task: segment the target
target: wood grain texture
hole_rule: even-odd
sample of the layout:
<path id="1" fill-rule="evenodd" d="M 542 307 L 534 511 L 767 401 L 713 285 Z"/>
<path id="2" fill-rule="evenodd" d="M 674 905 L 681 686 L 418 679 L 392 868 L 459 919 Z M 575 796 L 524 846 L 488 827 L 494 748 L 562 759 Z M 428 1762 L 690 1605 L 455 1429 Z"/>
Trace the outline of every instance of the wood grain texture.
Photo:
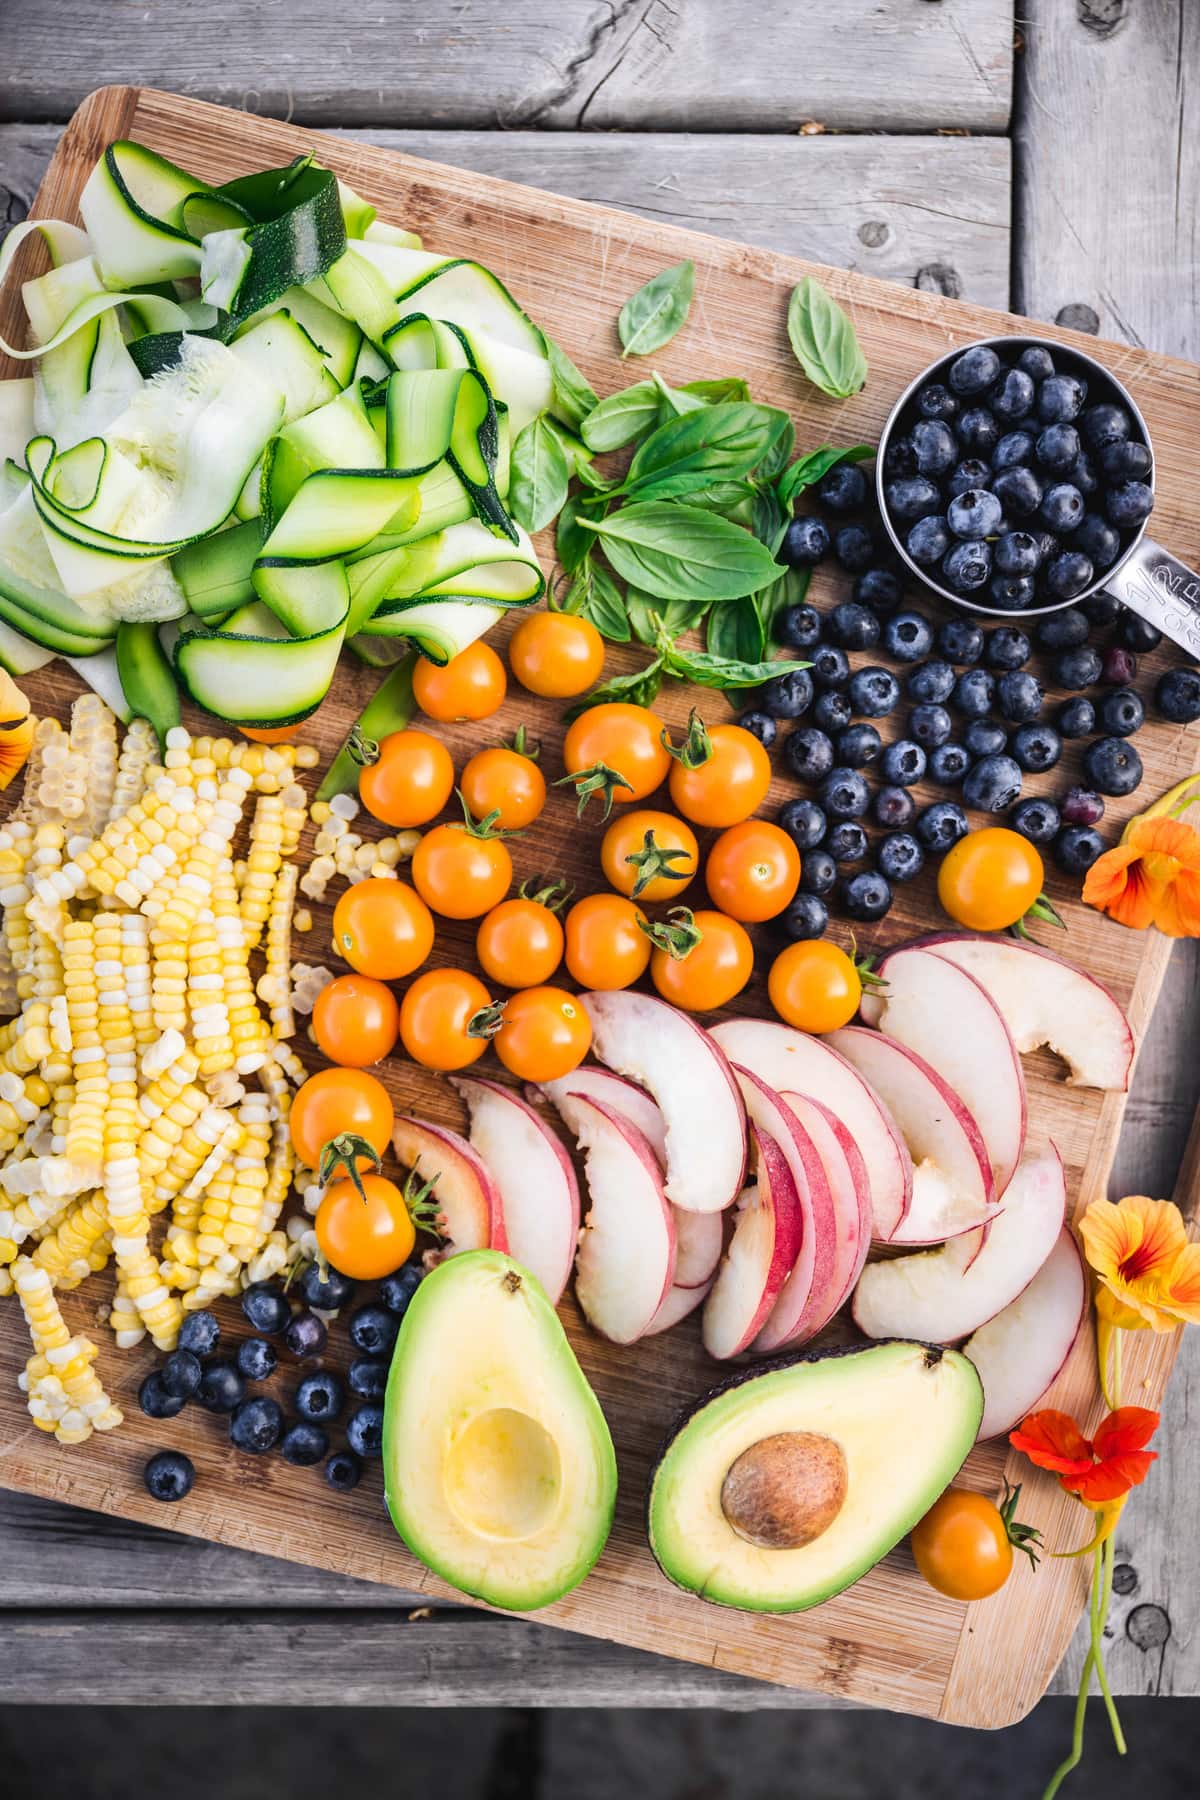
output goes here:
<path id="1" fill-rule="evenodd" d="M 779 1682 L 977 1724 L 1000 1724 L 1023 1714 L 1043 1690 L 1065 1647 L 1083 1594 L 1083 1572 L 1062 1561 L 1016 1579 L 994 1600 L 967 1612 L 923 1588 L 902 1549 L 846 1594 L 806 1617 L 746 1619 L 675 1593 L 656 1573 L 644 1546 L 638 1504 L 647 1465 L 670 1410 L 712 1379 L 692 1331 L 619 1353 L 584 1332 L 569 1305 L 564 1319 L 613 1422 L 624 1489 L 616 1530 L 596 1572 L 578 1592 L 543 1615 L 547 1622 Z M 616 302 L 663 264 L 691 254 L 697 261 L 697 300 L 691 324 L 658 360 L 668 379 L 744 371 L 757 394 L 791 409 L 802 444 L 872 435 L 910 373 L 950 343 L 1013 326 L 1003 317 L 859 276 L 820 271 L 853 314 L 873 368 L 868 388 L 851 402 L 833 405 L 806 388 L 786 352 L 782 321 L 787 290 L 806 267 L 795 261 L 327 139 L 319 151 L 348 181 L 451 252 L 478 254 L 513 284 L 603 392 L 624 380 L 611 333 Z M 173 1438 L 197 1460 L 197 1488 L 170 1521 L 184 1531 L 432 1594 L 446 1591 L 418 1570 L 389 1532 L 371 1485 L 338 1505 L 316 1499 L 311 1476 L 276 1462 L 247 1468 L 230 1457 L 211 1421 L 188 1411 Z M 68 135 L 43 190 L 42 211 L 66 208 L 101 143 L 116 134 L 133 135 L 212 178 L 285 157 L 307 142 L 303 133 L 155 95 L 123 91 L 96 96 Z M 139 1417 L 96 1451 L 72 1457 L 35 1438 L 9 1382 L 23 1352 L 10 1334 L 2 1350 L 9 1372 L 0 1385 L 0 1479 L 23 1490 L 150 1522 L 163 1516 L 140 1488 L 139 1467 L 155 1435 Z M 1200 554 L 1200 524 L 1190 510 L 1190 454 L 1200 390 L 1200 369 L 1105 345 L 1100 351 L 1136 390 L 1157 441 L 1162 474 L 1157 525 L 1182 555 Z M 1104 1189 L 1125 1099 L 1064 1089 L 1047 1059 L 1032 1059 L 1028 1068 L 1035 1138 L 1054 1132 L 1078 1200 Z M 1080 909 L 1057 878 L 1051 891 L 1069 914 L 1074 954 L 1110 981 L 1143 1031 L 1165 966 L 1165 942 L 1132 935 Z M 1140 739 L 1154 790 L 1191 766 L 1195 741 L 1157 726 Z M 1030 1510 L 1054 1549 L 1076 1541 L 1077 1524 L 1055 1484 L 1037 1479 L 1026 1486 Z M 1095 1403 L 1090 1346 L 1083 1342 L 1055 1392 L 1060 1403 L 1085 1412 Z M 454 1118 L 441 1086 L 404 1066 L 388 1073 L 407 1105 Z M 931 916 L 930 883 L 916 884 L 873 942 L 894 942 Z M 559 816 L 556 849 L 571 879 L 592 880 L 592 844 Z M 1158 1394 L 1175 1346 L 1172 1339 L 1139 1348 L 1130 1378 Z M 323 710 L 316 735 L 328 744 L 353 712 L 347 675 Z M 965 1479 L 989 1490 L 997 1486 L 1003 1453 L 986 1448 L 970 1458 Z M 126 1401 L 145 1362 L 131 1356 L 119 1385 Z M 497 734 L 530 709 L 511 700 L 495 721 Z M 678 689 L 663 701 L 671 720 L 684 717 L 688 696 Z M 52 674 L 38 693 L 61 705 L 66 688 Z M 537 719 L 550 747 L 558 743 L 552 717 Z M 764 1008 L 761 981 L 745 997 L 749 1009 Z M 1109 809 L 1114 829 L 1133 806 L 1128 800 Z M 462 730 L 449 735 L 457 753 L 471 740 Z M 453 957 L 457 938 L 448 932 L 439 951 Z M 822 579 L 813 590 L 823 604 L 831 591 Z M 81 1318 L 91 1301 L 86 1289 L 76 1303 Z M 546 857 L 545 836 L 528 853 Z"/>
<path id="2" fill-rule="evenodd" d="M 1007 124 L 1011 94 L 1013 0 L 793 0 L 760 0 L 752 7 L 707 0 L 510 0 L 500 15 L 491 0 L 428 0 L 418 10 L 398 0 L 333 15 L 322 0 L 258 0 L 250 9 L 231 0 L 107 0 L 7 0 L 0 78 L 0 119 L 61 120 L 100 83 L 134 80 L 305 123 L 616 129 L 796 130 L 808 120 L 843 129 L 919 131 L 947 127 L 999 132 Z"/>
<path id="3" fill-rule="evenodd" d="M 661 222 L 697 229 L 999 308 L 1009 304 L 1011 146 L 1005 138 L 864 136 L 776 137 L 716 134 L 394 131 L 372 128 L 348 137 L 610 206 L 622 207 Z M 0 125 L 0 231 L 27 211 L 60 134 L 55 126 Z"/>

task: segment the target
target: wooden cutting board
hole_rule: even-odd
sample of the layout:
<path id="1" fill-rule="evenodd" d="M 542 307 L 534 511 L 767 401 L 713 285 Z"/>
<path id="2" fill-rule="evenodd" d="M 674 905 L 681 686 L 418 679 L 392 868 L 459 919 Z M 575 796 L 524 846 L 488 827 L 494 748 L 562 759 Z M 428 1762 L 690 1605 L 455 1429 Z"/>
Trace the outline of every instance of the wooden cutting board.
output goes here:
<path id="1" fill-rule="evenodd" d="M 978 336 L 1027 329 L 1024 321 L 837 270 L 815 271 L 852 312 L 872 370 L 865 390 L 848 403 L 829 402 L 802 379 L 784 331 L 787 293 L 810 265 L 576 201 L 153 91 L 111 87 L 89 97 L 66 130 L 35 203 L 35 215 L 73 218 L 82 183 L 109 140 L 130 136 L 214 182 L 311 151 L 378 206 L 383 219 L 420 230 L 430 248 L 486 262 L 570 353 L 602 395 L 635 379 L 648 365 L 620 361 L 614 323 L 621 302 L 656 271 L 687 256 L 697 264 L 696 297 L 688 327 L 652 362 L 669 381 L 742 374 L 758 398 L 790 410 L 800 446 L 873 439 L 898 391 L 935 355 Z M 1019 1719 L 1044 1692 L 1082 1609 L 1088 1574 L 1079 1562 L 1045 1560 L 1036 1575 L 1022 1564 L 999 1596 L 968 1609 L 928 1589 L 903 1546 L 840 1598 L 791 1619 L 737 1614 L 676 1591 L 657 1570 L 646 1546 L 641 1514 L 647 1469 L 672 1414 L 711 1385 L 718 1371 L 700 1350 L 696 1321 L 629 1350 L 592 1335 L 568 1298 L 561 1314 L 613 1428 L 622 1483 L 614 1532 L 596 1570 L 578 1591 L 539 1616 L 557 1626 L 776 1682 L 964 1724 L 994 1727 Z M 334 1497 L 316 1472 L 232 1453 L 221 1421 L 192 1408 L 166 1427 L 141 1416 L 134 1395 L 152 1356 L 117 1353 L 93 1314 L 108 1290 L 98 1278 L 65 1302 L 73 1326 L 95 1330 L 105 1379 L 127 1410 L 126 1426 L 79 1449 L 62 1449 L 31 1427 L 15 1381 L 28 1347 L 15 1302 L 0 1311 L 0 1484 L 408 1589 L 451 1596 L 405 1552 L 383 1513 L 377 1469 L 347 1498 Z M 1192 502 L 1194 443 L 1200 420 L 1200 367 L 1081 337 L 1132 389 L 1149 421 L 1159 459 L 1155 533 L 1183 558 L 1200 562 L 1200 522 Z M 1066 1087 L 1051 1057 L 1027 1058 L 1032 1142 L 1053 1137 L 1064 1156 L 1074 1207 L 1105 1192 L 1125 1099 Z M 1167 940 L 1128 932 L 1078 906 L 1071 884 L 1052 874 L 1049 889 L 1069 922 L 1068 954 L 1111 985 L 1143 1035 L 1167 965 Z M 973 1452 L 962 1479 L 994 1493 L 1004 1472 L 1026 1484 L 1022 1513 L 1041 1525 L 1051 1550 L 1081 1542 L 1083 1517 L 1053 1482 L 995 1445 Z M 598 885 L 596 826 L 576 829 L 572 806 L 560 792 L 514 856 L 518 878 L 553 867 L 584 890 Z M 1110 803 L 1105 830 L 1114 839 L 1124 818 L 1194 766 L 1200 735 L 1155 722 L 1138 736 L 1147 778 L 1136 799 Z M 547 777 L 561 773 L 558 709 L 516 692 L 486 725 L 447 730 L 456 761 L 526 721 L 543 741 Z M 168 1512 L 145 1495 L 140 1474 L 147 1455 L 165 1442 L 186 1450 L 198 1467 L 192 1496 Z M 880 948 L 940 922 L 930 874 L 899 894 L 889 919 L 858 934 L 865 948 Z M 342 736 L 374 679 L 348 658 L 308 737 L 327 753 Z M 1128 1346 L 1126 1397 L 1155 1405 L 1167 1380 L 1177 1339 L 1143 1333 Z M 458 1099 L 437 1079 L 397 1059 L 384 1072 L 398 1104 L 461 1126 Z M 1051 1398 L 1085 1420 L 1098 1414 L 1091 1335 L 1081 1339 Z M 37 710 L 63 713 L 80 684 L 57 663 L 25 684 Z M 660 707 L 677 724 L 697 698 L 710 719 L 726 710 L 720 698 L 675 687 Z M 767 1013 L 763 972 L 775 944 L 760 932 L 759 969 L 738 1010 Z M 433 961 L 469 959 L 471 933 L 460 926 L 441 931 Z M 293 954 L 314 962 L 329 956 L 327 911 Z M 1079 771 L 1074 747 L 1058 769 L 1027 789 L 1058 793 Z M 24 328 L 15 290 L 0 315 L 7 336 Z M 637 667 L 645 652 L 610 648 L 609 670 Z M 838 577 L 819 573 L 810 597 L 831 605 Z M 1161 652 L 1143 661 L 1143 691 L 1172 659 Z M 796 790 L 778 779 L 770 806 Z M 1193 1173 L 1177 1197 L 1190 1206 Z"/>

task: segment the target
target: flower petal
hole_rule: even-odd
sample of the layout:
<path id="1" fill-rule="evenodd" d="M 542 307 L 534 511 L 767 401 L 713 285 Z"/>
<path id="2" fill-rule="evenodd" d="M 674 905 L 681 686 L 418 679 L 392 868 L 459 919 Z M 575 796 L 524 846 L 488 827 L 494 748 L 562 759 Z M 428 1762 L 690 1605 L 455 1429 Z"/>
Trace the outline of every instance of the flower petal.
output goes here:
<path id="1" fill-rule="evenodd" d="M 1150 1451 L 1126 1451 L 1097 1464 L 1090 1470 L 1077 1476 L 1065 1476 L 1062 1484 L 1087 1504 L 1098 1506 L 1124 1495 L 1133 1487 L 1143 1482 L 1158 1453 Z"/>
<path id="2" fill-rule="evenodd" d="M 1160 1414 L 1154 1410 L 1133 1406 L 1124 1406 L 1110 1413 L 1097 1429 L 1093 1441 L 1093 1449 L 1096 1456 L 1102 1462 L 1123 1452 L 1140 1450 L 1150 1441 L 1160 1422 Z"/>
<path id="3" fill-rule="evenodd" d="M 1161 1300 L 1163 1307 L 1171 1309 L 1179 1321 L 1200 1322 L 1200 1244 L 1188 1243 L 1180 1251 L 1163 1285 Z"/>
<path id="4" fill-rule="evenodd" d="M 1013 1447 L 1024 1453 L 1038 1467 L 1069 1475 L 1083 1474 L 1093 1467 L 1092 1447 L 1070 1415 L 1051 1409 L 1045 1409 L 1027 1417 L 1020 1428 L 1010 1433 L 1009 1440 Z"/>
<path id="5" fill-rule="evenodd" d="M 1084 903 L 1106 913 L 1131 929 L 1145 929 L 1153 922 L 1154 902 L 1141 868 L 1140 853 L 1133 844 L 1122 844 L 1102 854 L 1087 872 L 1082 891 Z"/>

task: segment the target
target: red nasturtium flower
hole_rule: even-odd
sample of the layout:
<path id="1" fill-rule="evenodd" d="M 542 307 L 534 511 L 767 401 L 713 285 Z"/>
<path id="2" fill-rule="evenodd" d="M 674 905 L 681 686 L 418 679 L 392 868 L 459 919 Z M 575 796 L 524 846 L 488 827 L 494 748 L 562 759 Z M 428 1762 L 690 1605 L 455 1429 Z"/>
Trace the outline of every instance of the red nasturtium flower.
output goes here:
<path id="1" fill-rule="evenodd" d="M 1142 1483 L 1158 1453 L 1144 1449 L 1159 1424 L 1159 1413 L 1141 1407 L 1123 1407 L 1111 1412 L 1099 1425 L 1093 1438 L 1088 1439 L 1069 1415 L 1050 1409 L 1031 1414 L 1010 1436 L 1010 1442 L 1037 1466 L 1057 1474 L 1062 1487 L 1090 1507 L 1098 1508 L 1127 1495 L 1131 1488 Z"/>

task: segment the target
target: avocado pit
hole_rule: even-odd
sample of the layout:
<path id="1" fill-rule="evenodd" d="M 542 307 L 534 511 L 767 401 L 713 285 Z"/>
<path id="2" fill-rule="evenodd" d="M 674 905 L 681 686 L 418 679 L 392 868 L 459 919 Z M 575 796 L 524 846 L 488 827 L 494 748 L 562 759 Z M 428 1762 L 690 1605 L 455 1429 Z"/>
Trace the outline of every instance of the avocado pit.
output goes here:
<path id="1" fill-rule="evenodd" d="M 729 1526 L 746 1542 L 765 1549 L 798 1549 L 814 1541 L 828 1529 L 845 1504 L 848 1484 L 847 1462 L 839 1444 L 830 1437 L 814 1432 L 781 1432 L 762 1439 L 745 1450 L 728 1469 L 721 1487 L 721 1507 Z"/>

